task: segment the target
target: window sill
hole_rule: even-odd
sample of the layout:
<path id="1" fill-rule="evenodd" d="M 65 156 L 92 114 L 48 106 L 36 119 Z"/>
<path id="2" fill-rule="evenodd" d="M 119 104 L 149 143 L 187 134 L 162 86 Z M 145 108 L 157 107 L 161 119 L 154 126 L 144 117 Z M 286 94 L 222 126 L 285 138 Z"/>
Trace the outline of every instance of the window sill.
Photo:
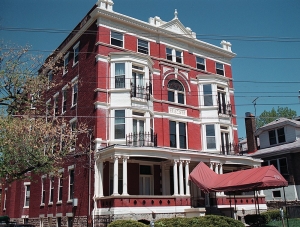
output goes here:
<path id="1" fill-rule="evenodd" d="M 57 204 L 58 205 L 62 204 L 62 201 L 57 201 L 56 205 Z"/>
<path id="2" fill-rule="evenodd" d="M 76 66 L 79 62 L 78 60 L 76 63 L 73 63 L 72 68 Z"/>
<path id="3" fill-rule="evenodd" d="M 69 72 L 67 71 L 63 73 L 62 77 L 63 77 Z"/>
<path id="4" fill-rule="evenodd" d="M 25 206 L 22 208 L 28 209 L 29 207 L 30 206 Z"/>
<path id="5" fill-rule="evenodd" d="M 77 102 L 76 104 L 72 104 L 71 109 L 75 108 L 77 106 Z"/>
<path id="6" fill-rule="evenodd" d="M 41 203 L 40 206 L 41 207 L 45 206 L 45 204 L 43 203 Z"/>
<path id="7" fill-rule="evenodd" d="M 74 200 L 69 200 L 68 199 L 67 204 L 70 204 L 71 203 L 72 205 L 73 201 Z"/>
<path id="8" fill-rule="evenodd" d="M 67 112 L 65 111 L 64 111 L 60 114 L 63 115 Z"/>
<path id="9" fill-rule="evenodd" d="M 53 202 L 49 202 L 48 205 L 48 206 L 52 206 L 53 204 Z"/>

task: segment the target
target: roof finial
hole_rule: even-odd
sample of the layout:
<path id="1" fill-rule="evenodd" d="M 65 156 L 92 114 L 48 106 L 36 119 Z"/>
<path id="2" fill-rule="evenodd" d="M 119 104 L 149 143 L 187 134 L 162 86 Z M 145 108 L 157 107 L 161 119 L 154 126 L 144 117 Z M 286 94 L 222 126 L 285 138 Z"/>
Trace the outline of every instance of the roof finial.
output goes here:
<path id="1" fill-rule="evenodd" d="M 175 9 L 174 16 L 175 16 L 174 19 L 177 19 L 178 18 L 178 14 L 177 9 Z"/>

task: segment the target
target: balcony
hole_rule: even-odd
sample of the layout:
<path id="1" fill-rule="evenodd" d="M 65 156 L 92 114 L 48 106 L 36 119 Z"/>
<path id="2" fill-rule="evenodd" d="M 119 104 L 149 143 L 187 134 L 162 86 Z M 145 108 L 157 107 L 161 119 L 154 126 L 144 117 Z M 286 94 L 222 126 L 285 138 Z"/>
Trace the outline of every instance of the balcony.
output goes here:
<path id="1" fill-rule="evenodd" d="M 131 98 L 137 98 L 147 100 L 147 101 L 150 100 L 150 86 L 146 85 L 147 86 L 141 86 L 139 85 L 137 86 L 132 83 L 131 84 Z"/>
<path id="2" fill-rule="evenodd" d="M 229 144 L 225 144 L 220 146 L 220 154 L 227 155 L 239 155 L 239 146 L 238 144 L 230 143 Z"/>
<path id="3" fill-rule="evenodd" d="M 140 132 L 138 133 L 131 133 L 126 135 L 126 145 L 131 146 L 139 146 L 152 147 L 156 147 L 157 145 L 157 134 L 148 132 Z"/>
<path id="4" fill-rule="evenodd" d="M 223 104 L 219 103 L 218 108 L 218 112 L 220 116 L 220 114 L 232 116 L 232 111 L 231 104 Z"/>

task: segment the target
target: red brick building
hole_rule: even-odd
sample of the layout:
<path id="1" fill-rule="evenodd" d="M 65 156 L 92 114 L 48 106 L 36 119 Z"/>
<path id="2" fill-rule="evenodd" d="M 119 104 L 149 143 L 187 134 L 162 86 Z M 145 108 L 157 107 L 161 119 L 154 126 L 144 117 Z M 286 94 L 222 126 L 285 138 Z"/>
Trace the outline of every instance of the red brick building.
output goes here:
<path id="1" fill-rule="evenodd" d="M 147 221 L 164 217 L 187 216 L 191 207 L 202 208 L 211 206 L 221 209 L 225 214 L 230 205 L 230 198 L 223 193 L 208 196 L 203 194 L 197 187 L 189 182 L 188 177 L 192 169 L 202 160 L 219 174 L 260 165 L 260 160 L 238 155 L 235 146 L 238 142 L 232 75 L 230 60 L 235 57 L 229 42 L 222 41 L 220 47 L 198 40 L 195 33 L 181 23 L 176 10 L 172 21 L 166 22 L 156 16 L 145 22 L 114 12 L 112 0 L 99 0 L 86 16 L 60 45 L 57 50 L 64 54 L 64 66 L 60 73 L 53 75 L 49 72 L 49 78 L 60 82 L 61 86 L 49 91 L 47 102 L 53 107 L 55 115 L 66 118 L 72 125 L 82 122 L 86 123 L 93 134 L 83 136 L 76 144 L 74 155 L 70 155 L 61 170 L 62 178 L 52 178 L 50 174 L 36 177 L 30 182 L 15 182 L 3 191 L 3 213 L 19 221 L 34 223 L 41 226 L 86 226 L 89 221 L 97 226 L 115 219 L 124 218 Z M 243 216 L 242 211 L 253 212 L 255 203 L 252 196 L 237 195 L 238 199 L 236 206 L 238 216 Z M 90 144 L 94 151 L 94 155 L 90 157 L 88 152 L 75 152 L 81 143 Z M 265 209 L 264 195 L 260 194 L 258 200 L 261 209 Z"/>

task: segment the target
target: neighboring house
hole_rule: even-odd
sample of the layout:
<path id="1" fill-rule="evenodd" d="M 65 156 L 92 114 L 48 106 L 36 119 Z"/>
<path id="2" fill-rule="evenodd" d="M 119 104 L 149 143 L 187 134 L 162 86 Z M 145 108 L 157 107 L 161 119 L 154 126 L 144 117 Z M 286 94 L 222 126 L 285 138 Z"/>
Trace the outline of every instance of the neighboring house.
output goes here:
<path id="1" fill-rule="evenodd" d="M 248 155 L 251 157 L 264 159 L 262 165 L 274 165 L 289 183 L 289 185 L 284 192 L 282 188 L 266 190 L 264 192 L 268 201 L 284 201 L 284 197 L 290 201 L 298 200 L 300 191 L 300 172 L 299 168 L 300 158 L 300 121 L 291 120 L 286 118 L 280 118 L 256 130 L 255 135 L 260 139 L 260 149 Z"/>
<path id="2" fill-rule="evenodd" d="M 74 129 L 79 122 L 85 122 L 93 132 L 92 138 L 84 135 L 73 148 L 73 152 L 62 167 L 60 178 L 53 178 L 50 174 L 34 177 L 32 181 L 16 182 L 6 188 L 5 193 L 7 200 L 3 213 L 19 221 L 29 222 L 41 226 L 85 226 L 93 221 L 94 226 L 103 225 L 115 219 L 131 219 L 148 221 L 163 217 L 186 216 L 191 207 L 202 208 L 211 206 L 225 210 L 231 207 L 231 198 L 223 193 L 218 193 L 207 196 L 188 180 L 189 174 L 201 160 L 218 174 L 260 166 L 262 160 L 238 155 L 238 140 L 231 65 L 230 60 L 235 57 L 229 42 L 222 41 L 220 47 L 198 40 L 195 33 L 180 22 L 176 11 L 173 19 L 167 23 L 158 17 L 150 18 L 148 23 L 114 12 L 112 0 L 99 0 L 86 16 L 56 50 L 64 54 L 64 67 L 58 74 L 46 73 L 50 80 L 58 81 L 59 85 L 48 91 L 46 101 L 53 110 L 51 117 L 62 117 L 69 121 Z M 256 202 L 251 195 L 238 194 L 236 198 L 237 216 L 255 212 Z M 82 143 L 88 143 L 93 141 L 94 157 L 77 151 Z M 259 195 L 258 201 L 260 209 L 266 209 L 264 195 Z"/>

